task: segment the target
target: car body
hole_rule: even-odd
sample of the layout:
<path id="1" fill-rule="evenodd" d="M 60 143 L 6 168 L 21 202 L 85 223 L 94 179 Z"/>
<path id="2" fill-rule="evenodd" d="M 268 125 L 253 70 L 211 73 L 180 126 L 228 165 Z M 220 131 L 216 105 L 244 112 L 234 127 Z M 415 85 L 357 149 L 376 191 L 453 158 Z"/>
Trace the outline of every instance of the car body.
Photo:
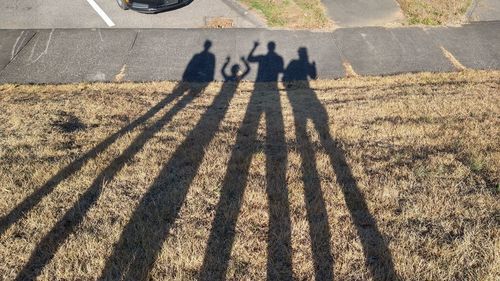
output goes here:
<path id="1" fill-rule="evenodd" d="M 119 6 L 123 9 L 129 9 L 137 11 L 143 13 L 156 13 L 164 11 L 178 8 L 186 5 L 192 2 L 194 0 L 117 0 Z"/>

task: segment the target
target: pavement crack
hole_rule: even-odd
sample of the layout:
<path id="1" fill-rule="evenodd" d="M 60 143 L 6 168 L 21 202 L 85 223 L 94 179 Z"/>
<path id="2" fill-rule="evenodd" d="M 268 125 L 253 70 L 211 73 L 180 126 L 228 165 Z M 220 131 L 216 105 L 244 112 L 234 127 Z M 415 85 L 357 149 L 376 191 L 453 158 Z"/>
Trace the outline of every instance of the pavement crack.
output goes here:
<path id="1" fill-rule="evenodd" d="M 129 49 L 129 53 L 131 52 L 134 47 L 137 39 L 138 37 L 139 31 L 136 31 L 135 36 Z"/>
<path id="2" fill-rule="evenodd" d="M 0 69 L 0 76 L 4 71 L 17 57 L 26 46 L 28 46 L 31 41 L 35 36 L 39 32 L 35 31 L 29 30 L 25 30 L 22 32 L 27 31 L 28 35 L 30 31 L 32 33 L 30 37 L 27 40 L 26 44 L 22 44 L 23 40 L 20 45 L 19 50 L 17 50 L 8 62 L 4 67 Z M 16 39 L 16 43 L 17 45 L 17 41 Z"/>
<path id="3" fill-rule="evenodd" d="M 466 68 L 452 53 L 442 46 L 440 47 L 444 55 L 450 62 L 455 68 L 456 70 L 461 71 L 466 70 Z"/>
<path id="4" fill-rule="evenodd" d="M 129 48 L 128 51 L 124 56 L 123 61 L 123 65 L 119 72 L 115 75 L 114 80 L 116 82 L 122 82 L 124 79 L 126 75 L 127 67 L 127 63 L 134 47 L 135 45 L 140 31 L 136 31 L 135 34 L 135 35 Z"/>
<path id="5" fill-rule="evenodd" d="M 344 68 L 346 78 L 347 77 L 358 77 L 359 75 L 360 74 L 356 73 L 352 65 L 348 60 L 337 43 L 337 41 L 334 34 L 332 34 L 332 41 L 335 48 L 338 52 Z M 366 41 L 365 38 L 366 34 L 365 36 L 362 36 L 364 41 Z"/>
<path id="6" fill-rule="evenodd" d="M 354 70 L 350 62 L 346 61 L 344 61 L 343 64 L 345 72 L 347 78 L 353 77 L 357 77 L 359 76 Z"/>
<path id="7" fill-rule="evenodd" d="M 100 39 L 101 42 L 104 42 L 103 35 L 102 37 L 101 29 L 98 29 L 98 32 Z"/>
<path id="8" fill-rule="evenodd" d="M 120 71 L 115 77 L 115 82 L 122 82 L 126 74 L 127 64 L 124 64 Z"/>

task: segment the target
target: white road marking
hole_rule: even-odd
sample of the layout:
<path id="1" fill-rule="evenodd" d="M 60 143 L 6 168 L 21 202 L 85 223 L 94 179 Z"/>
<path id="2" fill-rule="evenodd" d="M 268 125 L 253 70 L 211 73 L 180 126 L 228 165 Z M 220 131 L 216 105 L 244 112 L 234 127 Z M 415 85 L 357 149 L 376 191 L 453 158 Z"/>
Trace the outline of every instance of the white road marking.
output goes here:
<path id="1" fill-rule="evenodd" d="M 112 27 L 116 25 L 114 23 L 106 14 L 98 5 L 94 0 L 87 0 L 87 1 L 92 7 L 101 17 L 106 23 L 109 27 Z"/>

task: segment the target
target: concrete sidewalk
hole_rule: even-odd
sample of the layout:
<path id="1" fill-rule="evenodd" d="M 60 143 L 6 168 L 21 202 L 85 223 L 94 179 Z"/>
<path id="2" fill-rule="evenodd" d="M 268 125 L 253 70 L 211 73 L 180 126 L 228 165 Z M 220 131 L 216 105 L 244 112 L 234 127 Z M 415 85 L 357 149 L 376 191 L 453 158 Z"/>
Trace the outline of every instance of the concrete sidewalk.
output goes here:
<path id="1" fill-rule="evenodd" d="M 474 69 L 500 69 L 500 22 L 472 23 L 461 27 L 409 28 L 390 28 L 372 27 L 339 29 L 333 32 L 322 33 L 305 31 L 273 31 L 261 29 L 118 29 L 66 29 L 44 30 L 0 30 L 0 83 L 63 83 L 97 81 L 139 81 L 180 80 L 188 63 L 194 55 L 202 51 L 204 42 L 209 39 L 213 44 L 211 51 L 216 57 L 216 79 L 221 80 L 220 70 L 227 56 L 231 56 L 234 63 L 242 56 L 247 56 L 255 40 L 262 43 L 255 54 L 265 54 L 267 42 L 274 41 L 277 45 L 276 51 L 283 57 L 286 63 L 297 57 L 297 48 L 302 47 L 308 48 L 310 59 L 316 61 L 319 78 L 329 79 L 344 77 L 349 66 L 359 75 L 386 75 L 410 72 L 433 71 L 453 71 L 462 66 Z M 255 79 L 256 69 L 252 69 L 248 80 Z"/>
<path id="2" fill-rule="evenodd" d="M 339 27 L 350 27 L 373 26 L 385 26 L 389 24 L 401 23 L 405 18 L 396 0 L 322 0 L 330 18 L 333 20 L 335 25 Z"/>
<path id="3" fill-rule="evenodd" d="M 496 21 L 500 20 L 500 0 L 473 0 L 467 14 L 468 19 L 472 22 L 479 21 Z"/>

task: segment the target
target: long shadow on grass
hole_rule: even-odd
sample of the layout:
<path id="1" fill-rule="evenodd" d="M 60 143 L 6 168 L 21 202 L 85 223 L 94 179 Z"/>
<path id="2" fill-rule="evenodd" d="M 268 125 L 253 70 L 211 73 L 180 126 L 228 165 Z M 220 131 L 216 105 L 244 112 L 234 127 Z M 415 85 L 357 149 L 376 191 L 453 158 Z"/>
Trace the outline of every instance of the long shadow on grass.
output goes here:
<path id="1" fill-rule="evenodd" d="M 160 173 L 132 215 L 103 271 L 100 280 L 146 280 L 152 266 L 171 227 L 176 219 L 187 194 L 190 185 L 195 177 L 204 157 L 206 147 L 214 137 L 226 113 L 240 81 L 249 72 L 248 67 L 243 75 L 238 75 L 239 65 L 234 65 L 230 76 L 223 74 L 226 78 L 220 92 L 182 144 L 178 147 L 170 159 L 163 167 Z M 229 59 L 223 68 L 227 66 Z"/>
<path id="2" fill-rule="evenodd" d="M 150 109 L 143 115 L 129 124 L 105 139 L 96 146 L 72 162 L 57 173 L 43 185 L 25 199 L 19 204 L 9 213 L 0 219 L 0 236 L 13 224 L 19 220 L 45 197 L 53 191 L 56 186 L 82 168 L 88 161 L 93 159 L 105 150 L 118 139 L 122 136 L 134 130 L 139 126 L 151 118 L 166 106 L 180 96 L 184 94 L 184 91 L 176 90 Z"/>
<path id="3" fill-rule="evenodd" d="M 221 197 L 218 203 L 200 275 L 200 280 L 224 280 L 226 275 L 229 260 L 235 236 L 237 218 L 240 211 L 251 162 L 252 156 L 259 148 L 257 133 L 260 117 L 265 116 L 266 130 L 265 152 L 267 157 L 266 162 L 266 189 L 270 214 L 269 218 L 267 276 L 268 280 L 292 280 L 291 247 L 291 230 L 286 175 L 287 153 L 284 130 L 284 124 L 277 84 L 279 74 L 283 72 L 283 59 L 275 51 L 275 45 L 273 41 L 268 44 L 268 53 L 264 55 L 253 55 L 259 43 L 256 42 L 253 49 L 248 57 L 248 61 L 259 64 L 255 87 L 254 91 L 250 99 L 242 125 L 238 132 L 235 145 L 229 162 L 221 191 Z"/>
<path id="4" fill-rule="evenodd" d="M 187 67 L 183 77 L 184 82 L 180 82 L 171 94 L 143 116 L 135 121 L 133 126 L 129 125 L 127 130 L 123 129 L 99 145 L 85 156 L 71 169 L 67 167 L 64 172 L 59 173 L 58 183 L 67 177 L 87 161 L 102 151 L 121 135 L 131 130 L 152 117 L 166 105 L 177 97 L 181 97 L 179 101 L 153 124 L 144 129 L 121 154 L 108 165 L 95 179 L 90 187 L 81 195 L 77 201 L 42 239 L 33 252 L 29 260 L 17 276 L 16 280 L 33 280 L 40 274 L 44 267 L 53 257 L 63 242 L 83 220 L 88 211 L 97 200 L 102 192 L 103 184 L 113 179 L 120 170 L 143 148 L 145 144 L 171 120 L 180 111 L 184 108 L 199 95 L 213 78 L 215 63 L 215 56 L 208 51 L 212 43 L 208 40 L 205 44 L 205 50 L 193 57 Z M 35 196 L 38 201 L 58 184 L 50 181 L 45 191 Z"/>
<path id="5" fill-rule="evenodd" d="M 292 61 L 285 70 L 284 81 L 287 88 L 288 97 L 292 107 L 295 122 L 297 146 L 302 159 L 302 174 L 305 190 L 305 200 L 310 233 L 312 244 L 312 249 L 316 280 L 333 280 L 333 259 L 331 254 L 330 241 L 331 237 L 326 209 L 321 187 L 320 180 L 316 165 L 314 146 L 307 133 L 307 121 L 311 120 L 320 137 L 320 141 L 328 156 L 335 172 L 338 184 L 342 190 L 346 204 L 361 241 L 366 262 L 375 280 L 396 280 L 391 254 L 386 243 L 377 227 L 377 223 L 371 214 L 348 164 L 343 150 L 339 142 L 334 139 L 330 133 L 328 113 L 317 97 L 315 92 L 309 86 L 308 78 L 316 79 L 316 70 L 315 63 L 309 63 L 307 48 L 299 48 L 299 59 Z"/>
<path id="6" fill-rule="evenodd" d="M 177 90 L 162 100 L 143 115 L 107 138 L 101 142 L 95 147 L 66 166 L 39 188 L 20 203 L 6 215 L 0 218 L 0 235 L 2 235 L 9 227 L 20 219 L 36 205 L 47 195 L 51 193 L 58 184 L 67 179 L 77 171 L 81 169 L 86 163 L 104 151 L 120 137 L 132 131 L 151 118 L 167 105 L 185 93 L 180 86 Z M 183 76 L 183 81 L 198 82 L 209 81 L 213 80 L 214 72 L 215 59 L 212 54 L 208 52 L 212 42 L 208 41 L 205 44 L 205 51 L 195 55 L 189 63 Z"/>

